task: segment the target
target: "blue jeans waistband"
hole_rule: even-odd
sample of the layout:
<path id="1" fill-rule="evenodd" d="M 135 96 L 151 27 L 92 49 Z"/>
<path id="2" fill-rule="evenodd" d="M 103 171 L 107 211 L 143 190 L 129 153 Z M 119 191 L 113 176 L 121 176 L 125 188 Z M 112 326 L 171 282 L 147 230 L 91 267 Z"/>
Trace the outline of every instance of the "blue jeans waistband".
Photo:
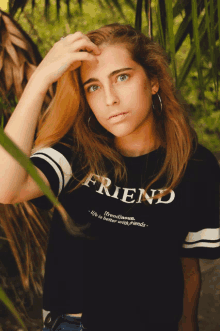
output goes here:
<path id="1" fill-rule="evenodd" d="M 48 313 L 44 321 L 44 324 L 45 328 L 43 329 L 44 331 L 69 330 L 73 331 L 77 330 L 82 331 L 85 329 L 82 324 L 81 321 L 81 317 L 73 316 L 71 316 L 67 314 L 60 314 L 52 312 L 48 312 Z"/>

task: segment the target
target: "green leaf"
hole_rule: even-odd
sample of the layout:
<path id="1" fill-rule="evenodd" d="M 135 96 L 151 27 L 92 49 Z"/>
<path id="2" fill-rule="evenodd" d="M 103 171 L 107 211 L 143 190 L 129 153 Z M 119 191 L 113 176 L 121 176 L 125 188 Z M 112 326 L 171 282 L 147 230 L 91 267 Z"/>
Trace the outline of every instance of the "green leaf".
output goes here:
<path id="1" fill-rule="evenodd" d="M 179 26 L 179 27 L 175 35 L 175 51 L 177 52 L 185 39 L 183 40 L 185 33 L 186 35 L 186 30 L 187 30 L 189 25 L 192 18 L 192 15 L 187 15 L 189 16 L 185 16 L 183 20 Z"/>
<path id="2" fill-rule="evenodd" d="M 28 331 L 19 315 L 13 304 L 9 298 L 8 298 L 6 294 L 2 288 L 1 286 L 0 288 L 0 299 L 11 312 L 20 324 L 23 327 L 24 331 Z"/>
<path id="3" fill-rule="evenodd" d="M 210 54 L 211 52 L 212 69 L 214 82 L 215 90 L 216 93 L 218 93 L 217 82 L 217 77 L 218 69 L 216 61 L 215 50 L 215 48 L 217 52 L 217 48 L 215 45 L 215 35 L 214 18 L 214 7 L 213 0 L 210 0 L 210 14 L 211 32 L 210 30 L 211 43 Z M 217 98 L 218 100 L 218 97 Z"/>
<path id="4" fill-rule="evenodd" d="M 209 48 L 211 57 L 212 69 L 211 67 L 212 72 L 212 76 L 214 81 L 215 91 L 218 96 L 217 78 L 217 74 L 218 70 L 217 71 L 217 66 L 215 58 L 215 39 L 214 22 L 212 22 L 212 20 L 214 21 L 214 15 L 213 0 L 211 0 L 210 5 L 211 29 L 210 28 L 210 22 L 208 10 L 208 5 L 207 0 L 205 0 L 205 10 L 206 26 L 208 37 Z"/>
<path id="5" fill-rule="evenodd" d="M 142 25 L 142 1 L 138 0 L 137 3 L 136 11 L 135 22 L 135 29 L 141 31 Z"/>
<path id="6" fill-rule="evenodd" d="M 220 0 L 217 0 L 218 15 L 218 30 L 219 40 L 220 38 Z M 220 41 L 219 43 L 219 54 L 220 52 Z"/>
<path id="7" fill-rule="evenodd" d="M 162 28 L 162 24 L 160 11 L 159 0 L 158 3 L 156 11 L 157 23 L 159 30 L 159 42 L 161 46 L 165 49 L 166 49 L 166 47 L 165 43 L 163 30 Z"/>
<path id="8" fill-rule="evenodd" d="M 177 75 L 175 57 L 175 41 L 173 29 L 174 22 L 173 21 L 173 13 L 172 4 L 172 0 L 167 0 L 165 3 L 166 7 L 167 23 L 168 29 L 168 33 L 170 48 L 171 61 L 172 65 L 172 69 L 173 75 L 175 79 L 175 83 L 177 84 Z"/>
<path id="9" fill-rule="evenodd" d="M 173 11 L 173 15 L 174 19 L 176 17 L 183 11 L 190 0 L 177 0 L 175 4 L 174 3 Z"/>
<path id="10" fill-rule="evenodd" d="M 203 100 L 205 100 L 204 92 L 203 81 L 201 65 L 201 57 L 200 44 L 199 31 L 198 26 L 197 7 L 197 0 L 192 0 L 192 14 L 193 30 L 194 44 L 195 42 L 196 58 L 197 66 L 199 81 L 200 88 Z"/>
<path id="11" fill-rule="evenodd" d="M 10 140 L 8 136 L 4 133 L 4 132 L 1 127 L 0 130 L 0 145 L 19 162 L 24 169 L 28 172 L 38 185 L 46 196 L 55 204 L 55 207 L 59 203 L 52 191 L 44 182 L 38 174 L 32 162 L 18 147 L 14 142 Z"/>
<path id="12" fill-rule="evenodd" d="M 1 122 L 1 127 L 3 130 L 4 126 L 4 115 L 2 113 Z"/>
<path id="13" fill-rule="evenodd" d="M 183 84 L 187 76 L 190 71 L 193 64 L 195 60 L 194 58 L 196 51 L 195 42 L 193 42 L 191 47 L 186 58 L 178 76 L 178 88 L 180 88 Z M 203 17 L 199 27 L 199 33 L 200 43 L 206 32 L 205 27 L 205 17 Z"/>
<path id="14" fill-rule="evenodd" d="M 207 0 L 205 0 L 205 14 L 206 26 L 208 37 L 209 49 L 211 49 L 211 43 L 212 45 L 211 38 L 210 23 L 209 15 L 208 10 L 208 5 Z"/>

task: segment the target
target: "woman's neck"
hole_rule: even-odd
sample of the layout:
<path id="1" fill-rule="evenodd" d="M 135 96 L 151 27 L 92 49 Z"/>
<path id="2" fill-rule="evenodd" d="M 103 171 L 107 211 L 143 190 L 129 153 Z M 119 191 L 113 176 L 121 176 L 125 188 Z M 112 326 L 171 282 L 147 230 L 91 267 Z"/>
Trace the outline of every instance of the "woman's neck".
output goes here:
<path id="1" fill-rule="evenodd" d="M 135 148 L 123 149 L 118 149 L 121 154 L 128 157 L 136 157 L 147 154 L 157 149 L 158 148 L 160 147 L 158 146 L 159 147 L 155 147 L 155 145 L 147 148 L 139 148 L 139 145 L 137 148 L 133 147 Z"/>
<path id="2" fill-rule="evenodd" d="M 125 136 L 119 137 L 115 137 L 114 143 L 116 148 L 122 155 L 130 157 L 137 157 L 142 155 L 147 154 L 156 149 L 161 145 L 160 139 L 157 134 L 156 127 L 153 116 L 152 116 L 135 130 L 129 134 Z"/>
<path id="3" fill-rule="evenodd" d="M 115 145 L 118 151 L 123 155 L 129 157 L 137 157 L 142 155 L 147 154 L 156 149 L 159 148 L 160 144 L 159 140 L 151 138 L 150 140 L 141 140 L 137 137 L 130 137 L 126 139 L 115 139 Z"/>

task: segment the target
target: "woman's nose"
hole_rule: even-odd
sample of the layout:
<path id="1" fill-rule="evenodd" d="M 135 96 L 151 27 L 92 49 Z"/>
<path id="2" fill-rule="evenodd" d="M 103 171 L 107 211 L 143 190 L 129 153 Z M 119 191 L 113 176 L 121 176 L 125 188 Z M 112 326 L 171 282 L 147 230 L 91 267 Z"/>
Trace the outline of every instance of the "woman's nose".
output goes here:
<path id="1" fill-rule="evenodd" d="M 113 86 L 109 86 L 105 88 L 105 93 L 106 105 L 109 105 L 107 106 L 114 104 L 116 102 L 118 103 L 119 102 L 119 98 Z"/>

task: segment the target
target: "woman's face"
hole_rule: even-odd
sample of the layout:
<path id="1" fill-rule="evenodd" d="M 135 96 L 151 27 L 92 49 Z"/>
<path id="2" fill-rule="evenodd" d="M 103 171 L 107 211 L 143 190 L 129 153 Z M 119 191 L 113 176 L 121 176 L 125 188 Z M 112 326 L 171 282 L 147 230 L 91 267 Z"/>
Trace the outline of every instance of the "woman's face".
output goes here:
<path id="1" fill-rule="evenodd" d="M 83 61 L 80 69 L 80 73 L 87 101 L 97 120 L 106 130 L 110 132 L 116 137 L 125 137 L 138 131 L 143 130 L 152 125 L 153 121 L 152 104 L 152 95 L 158 91 L 159 87 L 158 81 L 152 82 L 147 77 L 143 68 L 131 59 L 127 49 L 120 45 L 110 46 L 101 46 L 98 48 L 102 51 L 100 55 L 95 55 L 98 61 L 97 62 Z"/>

